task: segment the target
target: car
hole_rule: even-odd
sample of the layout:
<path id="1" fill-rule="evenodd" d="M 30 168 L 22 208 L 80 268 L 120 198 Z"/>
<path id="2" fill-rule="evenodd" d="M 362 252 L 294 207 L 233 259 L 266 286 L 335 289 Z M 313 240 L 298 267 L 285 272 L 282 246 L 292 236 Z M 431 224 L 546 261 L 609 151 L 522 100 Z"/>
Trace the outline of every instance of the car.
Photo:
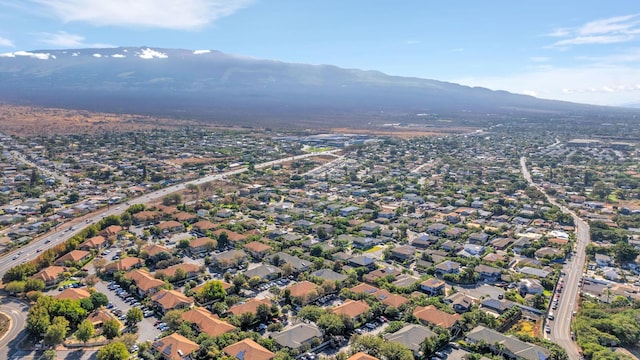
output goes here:
<path id="1" fill-rule="evenodd" d="M 363 334 L 363 330 L 361 329 L 355 329 L 356 334 L 361 335 Z"/>
<path id="2" fill-rule="evenodd" d="M 548 319 L 550 320 L 554 320 L 554 315 L 553 313 L 549 313 L 548 315 Z"/>
<path id="3" fill-rule="evenodd" d="M 370 329 L 375 329 L 376 327 L 377 326 L 373 323 L 366 323 L 365 326 Z"/>
<path id="4" fill-rule="evenodd" d="M 108 303 L 107 308 L 107 309 L 111 309 L 115 307 L 114 306 L 113 303 Z"/>
<path id="5" fill-rule="evenodd" d="M 47 241 L 46 239 L 44 243 L 47 244 L 51 242 L 50 238 L 49 240 L 48 238 Z"/>
<path id="6" fill-rule="evenodd" d="M 551 329 L 549 325 L 548 324 L 545 328 L 545 332 L 549 334 L 550 332 L 551 334 Z"/>

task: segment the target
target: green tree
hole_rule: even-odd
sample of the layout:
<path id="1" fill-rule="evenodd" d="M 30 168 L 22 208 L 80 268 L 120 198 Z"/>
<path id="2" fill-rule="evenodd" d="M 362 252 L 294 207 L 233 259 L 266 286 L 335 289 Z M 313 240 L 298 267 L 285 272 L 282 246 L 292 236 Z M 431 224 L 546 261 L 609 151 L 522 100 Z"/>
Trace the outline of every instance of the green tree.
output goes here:
<path id="1" fill-rule="evenodd" d="M 96 356 L 96 360 L 126 360 L 130 358 L 130 354 L 126 347 L 124 343 L 117 341 L 109 344 L 101 348 L 98 352 Z"/>
<path id="2" fill-rule="evenodd" d="M 111 319 L 103 323 L 102 330 L 102 334 L 108 339 L 112 339 L 117 337 L 120 336 L 120 324 L 118 320 L 115 319 Z"/>
<path id="3" fill-rule="evenodd" d="M 26 292 L 33 291 L 40 291 L 44 290 L 45 286 L 45 284 L 42 280 L 38 279 L 34 279 L 28 278 L 25 283 L 25 287 L 24 291 Z"/>
<path id="4" fill-rule="evenodd" d="M 5 285 L 5 291 L 6 291 L 10 294 L 19 294 L 25 292 L 26 282 L 24 281 L 11 281 Z"/>
<path id="5" fill-rule="evenodd" d="M 102 306 L 105 306 L 109 304 L 109 302 L 108 297 L 104 294 L 99 292 L 95 292 L 90 295 L 90 299 L 96 309 Z"/>
<path id="6" fill-rule="evenodd" d="M 57 345 L 62 343 L 66 337 L 69 329 L 69 322 L 63 317 L 55 317 L 52 324 L 48 328 L 45 333 L 44 340 L 45 344 L 53 346 Z"/>
<path id="7" fill-rule="evenodd" d="M 162 319 L 162 321 L 166 323 L 171 329 L 176 330 L 178 329 L 183 322 L 182 315 L 182 311 L 180 310 L 170 310 L 170 311 L 166 313 Z"/>
<path id="8" fill-rule="evenodd" d="M 43 356 L 45 360 L 56 360 L 57 356 L 57 351 L 52 349 L 49 349 L 44 351 Z"/>
<path id="9" fill-rule="evenodd" d="M 268 321 L 270 317 L 271 313 L 271 308 L 269 305 L 265 304 L 259 304 L 256 310 L 256 316 L 258 320 L 258 321 L 263 322 L 263 323 Z"/>
<path id="10" fill-rule="evenodd" d="M 95 329 L 93 324 L 87 319 L 86 319 L 80 323 L 76 332 L 76 338 L 84 343 L 85 343 L 95 335 Z"/>
<path id="11" fill-rule="evenodd" d="M 132 307 L 134 308 L 129 309 L 126 315 L 126 322 L 128 326 L 133 326 L 139 322 L 143 320 L 143 314 L 142 310 L 136 307 Z"/>
<path id="12" fill-rule="evenodd" d="M 341 317 L 333 313 L 325 313 L 318 318 L 317 324 L 320 328 L 324 330 L 325 334 L 334 335 L 340 335 L 344 334 L 345 326 L 344 322 L 342 321 Z"/>
<path id="13" fill-rule="evenodd" d="M 218 299 L 222 299 L 225 297 L 226 293 L 221 282 L 216 280 L 212 280 L 204 284 L 198 294 L 198 298 L 203 302 L 207 302 L 212 301 Z"/>
<path id="14" fill-rule="evenodd" d="M 27 324 L 26 328 L 34 336 L 38 337 L 42 336 L 50 325 L 50 319 L 49 312 L 42 306 L 36 305 L 30 309 L 27 318 Z"/>

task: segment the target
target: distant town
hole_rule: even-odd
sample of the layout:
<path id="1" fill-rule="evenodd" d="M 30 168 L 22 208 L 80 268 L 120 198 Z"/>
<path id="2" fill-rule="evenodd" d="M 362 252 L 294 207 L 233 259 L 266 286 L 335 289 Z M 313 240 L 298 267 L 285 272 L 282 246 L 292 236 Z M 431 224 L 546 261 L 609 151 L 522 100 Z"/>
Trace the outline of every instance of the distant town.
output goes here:
<path id="1" fill-rule="evenodd" d="M 571 126 L 573 119 L 561 119 L 543 129 L 537 121 L 498 122 L 457 134 L 412 137 L 405 126 L 401 137 L 372 132 L 282 131 L 269 129 L 196 127 L 82 134 L 0 135 L 2 183 L 0 187 L 0 244 L 3 297 L 0 309 L 0 359 L 144 359 L 339 360 L 446 359 L 632 359 L 640 354 L 640 174 L 637 128 L 632 125 L 591 124 L 579 129 Z M 403 124 L 386 124 L 384 128 L 399 128 Z"/>

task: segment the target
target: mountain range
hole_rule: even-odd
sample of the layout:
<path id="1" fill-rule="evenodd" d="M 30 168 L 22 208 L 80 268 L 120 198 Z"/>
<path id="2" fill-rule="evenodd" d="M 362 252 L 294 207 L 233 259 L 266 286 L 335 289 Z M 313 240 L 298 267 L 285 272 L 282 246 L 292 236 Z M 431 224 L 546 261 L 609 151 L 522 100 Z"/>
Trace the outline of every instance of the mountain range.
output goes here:
<path id="1" fill-rule="evenodd" d="M 533 97 L 433 80 L 392 76 L 380 72 L 341 68 L 329 65 L 296 64 L 231 55 L 212 50 L 165 49 L 144 47 L 22 51 L 0 54 L 0 102 L 121 113 L 133 113 L 208 120 L 223 123 L 295 126 L 327 126 L 344 125 L 346 120 L 352 126 L 438 117 L 480 119 L 490 116 L 506 118 L 522 117 L 543 118 L 562 116 L 631 116 L 640 112 L 630 109 L 603 107 L 540 99 Z"/>

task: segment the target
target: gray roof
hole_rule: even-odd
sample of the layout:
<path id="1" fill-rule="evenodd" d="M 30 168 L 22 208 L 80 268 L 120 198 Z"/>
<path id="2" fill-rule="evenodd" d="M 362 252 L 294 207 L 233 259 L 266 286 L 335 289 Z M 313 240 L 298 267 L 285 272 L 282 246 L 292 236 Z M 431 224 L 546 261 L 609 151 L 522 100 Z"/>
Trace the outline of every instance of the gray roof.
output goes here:
<path id="1" fill-rule="evenodd" d="M 272 333 L 271 336 L 280 346 L 296 349 L 305 343 L 316 337 L 322 337 L 322 333 L 318 327 L 314 324 L 299 323 L 290 328 L 277 333 Z"/>
<path id="2" fill-rule="evenodd" d="M 262 264 L 252 269 L 246 270 L 243 274 L 249 278 L 256 277 L 265 278 L 269 277 L 273 274 L 280 274 L 281 270 L 277 267 L 267 264 Z"/>
<path id="3" fill-rule="evenodd" d="M 348 276 L 343 274 L 338 273 L 330 269 L 322 269 L 316 271 L 312 273 L 312 277 L 313 276 L 319 277 L 325 280 L 338 281 L 342 282 L 348 278 Z"/>
<path id="4" fill-rule="evenodd" d="M 422 342 L 427 338 L 432 337 L 437 335 L 434 332 L 430 330 L 427 327 L 420 325 L 411 324 L 406 326 L 394 333 L 388 334 L 384 336 L 386 340 L 391 341 L 398 342 L 404 345 L 408 348 L 415 352 L 420 351 Z"/>
<path id="5" fill-rule="evenodd" d="M 488 344 L 502 344 L 505 348 L 518 357 L 528 360 L 547 360 L 550 356 L 550 351 L 545 348 L 526 342 L 520 340 L 510 335 L 507 336 L 494 330 L 486 328 L 482 326 L 478 326 L 472 330 L 467 335 L 467 339 L 473 342 L 477 342 L 483 340 Z"/>

